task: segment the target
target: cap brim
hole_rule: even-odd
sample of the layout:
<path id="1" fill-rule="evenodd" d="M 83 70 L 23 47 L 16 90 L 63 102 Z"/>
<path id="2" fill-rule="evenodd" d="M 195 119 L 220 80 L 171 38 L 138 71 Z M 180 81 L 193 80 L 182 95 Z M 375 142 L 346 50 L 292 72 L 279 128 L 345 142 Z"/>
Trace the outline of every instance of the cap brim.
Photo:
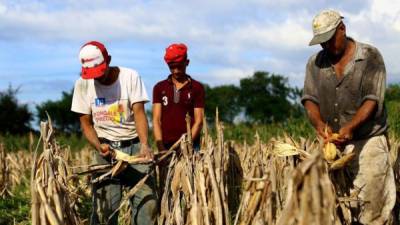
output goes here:
<path id="1" fill-rule="evenodd" d="M 323 43 L 331 39 L 335 33 L 336 29 L 336 28 L 330 31 L 317 35 L 314 36 L 310 42 L 309 45 L 310 46 Z"/>
<path id="2" fill-rule="evenodd" d="M 89 68 L 83 68 L 82 66 L 82 72 L 81 77 L 84 79 L 92 79 L 100 77 L 104 74 L 107 68 L 107 63 L 103 63 L 95 67 Z"/>
<path id="3" fill-rule="evenodd" d="M 187 58 L 187 56 L 185 55 L 181 56 L 171 57 L 164 57 L 165 62 L 168 64 L 175 63 L 179 63 L 184 62 Z"/>

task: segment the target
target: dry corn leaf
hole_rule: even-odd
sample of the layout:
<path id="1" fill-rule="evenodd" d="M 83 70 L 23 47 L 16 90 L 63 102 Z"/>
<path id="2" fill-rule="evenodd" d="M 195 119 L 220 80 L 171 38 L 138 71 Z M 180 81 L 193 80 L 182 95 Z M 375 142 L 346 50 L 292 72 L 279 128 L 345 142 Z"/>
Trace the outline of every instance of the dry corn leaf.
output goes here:
<path id="1" fill-rule="evenodd" d="M 290 144 L 279 141 L 275 141 L 273 144 L 274 147 L 272 152 L 273 152 L 274 155 L 283 157 L 287 156 L 291 156 L 300 154 L 299 149 L 294 146 Z"/>

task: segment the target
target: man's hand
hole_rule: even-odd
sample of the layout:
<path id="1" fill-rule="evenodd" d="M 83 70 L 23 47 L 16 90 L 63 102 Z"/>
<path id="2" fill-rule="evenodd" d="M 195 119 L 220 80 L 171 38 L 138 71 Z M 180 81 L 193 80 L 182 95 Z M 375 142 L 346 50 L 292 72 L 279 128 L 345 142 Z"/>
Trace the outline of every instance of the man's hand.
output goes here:
<path id="1" fill-rule="evenodd" d="M 148 145 L 142 144 L 141 144 L 139 156 L 141 156 L 149 160 L 153 160 L 154 159 L 154 155 L 151 149 Z"/>
<path id="2" fill-rule="evenodd" d="M 158 152 L 167 151 L 168 149 L 167 150 L 161 140 L 160 141 L 156 141 L 156 145 L 157 145 Z"/>
<path id="3" fill-rule="evenodd" d="M 340 129 L 339 132 L 339 136 L 337 140 L 336 141 L 337 144 L 343 144 L 351 140 L 353 136 L 353 128 L 350 126 L 346 126 L 346 125 Z"/>
<path id="4" fill-rule="evenodd" d="M 103 144 L 105 143 L 101 144 L 100 145 L 100 146 L 98 150 L 101 156 L 105 157 L 109 156 L 113 157 L 113 156 L 110 146 L 107 144 Z"/>
<path id="5" fill-rule="evenodd" d="M 333 133 L 331 128 L 326 124 L 324 123 L 320 123 L 316 128 L 316 129 L 318 136 L 322 137 L 324 140 L 325 141 L 329 140 L 330 136 L 331 138 L 332 133 Z"/>

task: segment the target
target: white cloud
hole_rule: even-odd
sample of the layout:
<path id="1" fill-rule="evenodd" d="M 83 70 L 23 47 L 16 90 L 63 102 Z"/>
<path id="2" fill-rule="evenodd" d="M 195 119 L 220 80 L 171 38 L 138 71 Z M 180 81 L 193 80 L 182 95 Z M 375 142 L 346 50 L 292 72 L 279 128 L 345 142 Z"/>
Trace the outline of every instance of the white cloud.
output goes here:
<path id="1" fill-rule="evenodd" d="M 0 42 L 19 43 L 28 43 L 32 45 L 60 45 L 60 49 L 78 49 L 80 44 L 90 39 L 96 39 L 110 43 L 114 62 L 122 62 L 128 66 L 132 65 L 146 75 L 155 80 L 154 74 L 164 75 L 166 70 L 162 60 L 163 51 L 167 44 L 178 41 L 188 43 L 191 62 L 190 70 L 195 74 L 200 74 L 206 83 L 220 84 L 225 83 L 238 83 L 239 79 L 252 74 L 255 70 L 263 70 L 288 76 L 291 84 L 302 85 L 304 70 L 308 57 L 320 47 L 308 47 L 308 43 L 312 35 L 311 20 L 318 11 L 325 8 L 336 8 L 344 14 L 348 33 L 360 41 L 371 43 L 379 48 L 384 57 L 387 67 L 389 81 L 394 81 L 393 74 L 400 75 L 400 66 L 397 62 L 400 41 L 400 1 L 382 0 L 372 0 L 336 1 L 316 0 L 311 4 L 305 0 L 285 0 L 281 1 L 263 0 L 222 0 L 218 1 L 206 0 L 201 1 L 167 0 L 163 1 L 149 0 L 115 0 L 112 4 L 107 0 L 99 0 L 94 3 L 90 0 L 67 0 L 63 1 L 41 0 L 24 0 L 12 1 L 0 0 Z M 71 53 L 63 55 L 61 51 L 50 57 L 71 58 Z M 43 58 L 42 62 L 51 62 L 55 59 L 47 60 Z M 72 62 L 66 62 L 65 66 L 71 66 Z M 0 52 L 0 58 L 8 59 L 8 55 L 2 57 Z M 46 68 L 45 63 L 37 68 Z M 27 72 L 31 68 L 22 68 Z"/>
<path id="2" fill-rule="evenodd" d="M 7 7 L 3 4 L 0 2 L 0 14 L 2 14 L 6 12 L 7 11 Z"/>
<path id="3" fill-rule="evenodd" d="M 243 78 L 246 77 L 250 76 L 254 73 L 254 69 L 246 68 L 248 69 L 240 68 L 221 68 L 217 69 L 214 69 L 210 71 L 207 75 L 201 75 L 201 79 L 202 77 L 206 83 L 210 83 L 216 85 L 227 83 L 233 83 L 238 84 L 238 81 Z"/>
<path id="4" fill-rule="evenodd" d="M 233 41 L 237 41 L 244 46 L 254 46 L 255 48 L 272 49 L 276 49 L 278 48 L 287 50 L 291 49 L 292 50 L 304 49 L 310 37 L 310 32 L 303 27 L 298 21 L 294 21 L 292 17 L 281 23 L 275 23 L 271 22 L 263 24 L 251 24 L 240 27 L 231 33 Z"/>

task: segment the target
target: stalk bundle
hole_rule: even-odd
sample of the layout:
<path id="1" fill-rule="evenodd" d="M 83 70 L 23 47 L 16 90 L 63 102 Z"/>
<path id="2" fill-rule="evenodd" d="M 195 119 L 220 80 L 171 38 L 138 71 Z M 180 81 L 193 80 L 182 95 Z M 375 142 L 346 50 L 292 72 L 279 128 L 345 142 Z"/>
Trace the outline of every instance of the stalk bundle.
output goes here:
<path id="1" fill-rule="evenodd" d="M 67 179 L 70 173 L 67 166 L 66 156 L 63 153 L 53 138 L 53 130 L 50 122 L 41 122 L 41 136 L 43 147 L 43 151 L 37 158 L 37 150 L 35 153 L 34 158 L 34 162 L 31 173 L 31 185 L 32 207 L 32 224 L 35 225 L 39 224 L 41 225 L 48 224 L 55 225 L 62 224 L 73 225 L 80 224 L 80 220 L 75 208 L 77 196 L 72 192 L 73 188 L 69 187 L 69 183 Z"/>
<path id="2" fill-rule="evenodd" d="M 229 158 L 230 158 L 228 149 L 224 143 L 223 128 L 218 122 L 217 127 L 217 139 L 215 144 L 206 131 L 200 152 L 193 152 L 192 143 L 190 132 L 181 139 L 180 146 L 180 150 L 171 157 L 168 167 L 168 172 L 165 181 L 164 191 L 161 202 L 161 209 L 158 224 L 184 224 L 205 225 L 216 224 L 221 225 L 230 223 L 230 217 L 228 203 L 228 189 L 227 184 L 228 176 Z"/>

